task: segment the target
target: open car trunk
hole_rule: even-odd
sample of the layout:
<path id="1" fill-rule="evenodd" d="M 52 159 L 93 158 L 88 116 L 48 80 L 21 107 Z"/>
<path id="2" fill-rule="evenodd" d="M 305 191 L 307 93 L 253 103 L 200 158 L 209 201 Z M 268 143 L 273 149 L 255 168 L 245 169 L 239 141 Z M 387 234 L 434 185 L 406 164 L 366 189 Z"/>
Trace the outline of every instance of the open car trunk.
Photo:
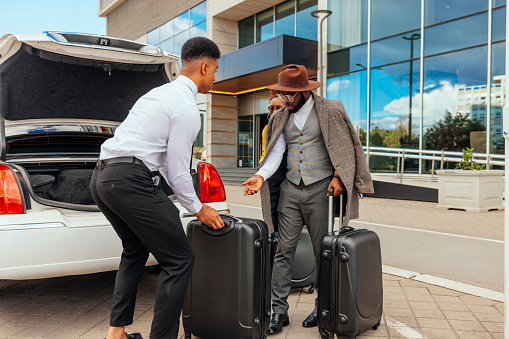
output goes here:
<path id="1" fill-rule="evenodd" d="M 103 142 L 113 136 L 115 129 L 127 116 L 131 108 L 140 97 L 152 89 L 168 82 L 178 74 L 178 59 L 159 50 L 155 54 L 145 53 L 146 45 L 114 38 L 100 39 L 96 36 L 64 33 L 40 35 L 36 38 L 30 37 L 24 40 L 18 36 L 8 35 L 0 38 L 0 160 L 17 168 L 29 196 L 43 204 L 76 209 L 89 210 L 97 209 L 91 195 L 89 187 L 91 176 Z M 110 47 L 93 45 L 106 39 Z M 56 35 L 62 41 L 55 41 Z"/>

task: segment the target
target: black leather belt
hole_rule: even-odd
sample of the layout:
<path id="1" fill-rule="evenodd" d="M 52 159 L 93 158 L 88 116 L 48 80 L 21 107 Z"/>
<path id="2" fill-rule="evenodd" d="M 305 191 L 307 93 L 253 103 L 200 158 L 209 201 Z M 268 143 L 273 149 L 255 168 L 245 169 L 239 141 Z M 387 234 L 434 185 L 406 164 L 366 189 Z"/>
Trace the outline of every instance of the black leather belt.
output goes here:
<path id="1" fill-rule="evenodd" d="M 105 166 L 120 163 L 139 164 L 145 166 L 147 166 L 141 160 L 135 157 L 117 157 L 113 158 L 100 160 L 98 160 L 98 165 L 101 166 Z"/>

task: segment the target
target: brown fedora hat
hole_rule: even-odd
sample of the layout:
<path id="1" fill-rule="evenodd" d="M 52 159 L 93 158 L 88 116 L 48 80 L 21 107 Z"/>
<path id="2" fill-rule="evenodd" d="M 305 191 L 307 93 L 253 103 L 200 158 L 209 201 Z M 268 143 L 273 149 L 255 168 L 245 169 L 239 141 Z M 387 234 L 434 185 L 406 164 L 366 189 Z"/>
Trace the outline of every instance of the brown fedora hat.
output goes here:
<path id="1" fill-rule="evenodd" d="M 267 89 L 272 90 L 294 92 L 314 90 L 322 85 L 319 81 L 308 80 L 308 76 L 306 68 L 301 65 L 291 64 L 284 67 L 280 72 L 278 76 L 278 84 L 276 85 L 267 86 Z"/>

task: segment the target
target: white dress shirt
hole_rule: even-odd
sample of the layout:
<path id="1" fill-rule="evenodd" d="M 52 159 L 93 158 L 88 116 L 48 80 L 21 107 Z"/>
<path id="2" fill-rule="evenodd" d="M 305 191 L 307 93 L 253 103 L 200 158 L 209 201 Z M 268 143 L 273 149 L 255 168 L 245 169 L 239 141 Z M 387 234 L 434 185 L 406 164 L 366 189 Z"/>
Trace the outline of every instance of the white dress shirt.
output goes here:
<path id="1" fill-rule="evenodd" d="M 256 174 L 262 176 L 265 181 L 272 176 L 276 172 L 280 165 L 282 160 L 283 155 L 286 149 L 286 140 L 282 132 L 274 147 L 272 151 L 267 158 L 264 164 Z M 312 94 L 304 105 L 296 112 L 290 115 L 289 119 L 293 117 L 295 126 L 300 130 L 302 130 L 312 109 L 314 104 L 314 100 Z"/>
<path id="2" fill-rule="evenodd" d="M 114 136 L 105 142 L 101 147 L 100 159 L 107 159 L 116 157 L 133 156 L 143 161 L 150 171 L 156 171 L 166 163 L 167 177 L 169 182 L 182 206 L 192 213 L 198 213 L 203 206 L 196 195 L 189 169 L 191 160 L 192 146 L 200 129 L 201 121 L 199 110 L 196 103 L 197 87 L 195 83 L 186 76 L 181 75 L 172 82 L 153 89 L 138 100 L 130 111 L 127 117 L 116 130 Z"/>

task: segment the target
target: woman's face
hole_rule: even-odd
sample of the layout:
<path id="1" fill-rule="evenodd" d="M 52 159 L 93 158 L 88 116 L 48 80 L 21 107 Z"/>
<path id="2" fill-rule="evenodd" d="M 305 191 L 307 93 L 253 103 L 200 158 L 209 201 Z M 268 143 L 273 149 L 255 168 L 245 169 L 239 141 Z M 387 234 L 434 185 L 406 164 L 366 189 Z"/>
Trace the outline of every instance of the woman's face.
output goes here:
<path id="1" fill-rule="evenodd" d="M 284 102 L 280 99 L 277 97 L 275 97 L 271 99 L 269 103 L 269 113 L 270 115 L 284 106 Z"/>

